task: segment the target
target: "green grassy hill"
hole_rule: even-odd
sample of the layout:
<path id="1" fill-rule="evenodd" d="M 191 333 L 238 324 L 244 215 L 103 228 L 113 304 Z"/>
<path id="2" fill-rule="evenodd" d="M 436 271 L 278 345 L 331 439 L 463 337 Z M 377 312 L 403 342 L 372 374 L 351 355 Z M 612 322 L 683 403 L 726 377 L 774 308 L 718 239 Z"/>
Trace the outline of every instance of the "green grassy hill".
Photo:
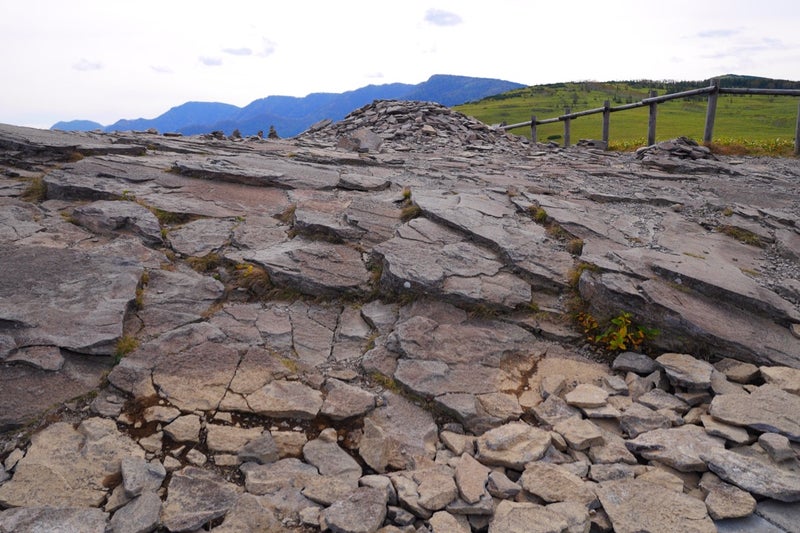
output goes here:
<path id="1" fill-rule="evenodd" d="M 613 107 L 642 100 L 648 96 L 651 88 L 661 95 L 709 86 L 712 81 L 679 82 L 642 80 L 644 81 L 576 82 L 533 86 L 512 91 L 455 107 L 460 112 L 490 124 L 505 122 L 510 124 L 528 121 L 534 113 L 539 120 L 556 117 L 563 114 L 567 106 L 574 112 L 599 107 L 608 99 Z M 790 142 L 794 139 L 798 110 L 798 97 L 750 95 L 719 95 L 713 141 L 766 142 Z M 702 95 L 658 104 L 657 141 L 682 136 L 702 140 L 706 113 L 707 95 Z M 610 121 L 610 140 L 612 145 L 628 145 L 643 142 L 647 135 L 648 107 L 612 113 Z M 800 82 L 730 75 L 721 77 L 721 87 L 743 87 L 800 89 Z M 602 135 L 602 113 L 572 120 L 571 137 L 574 143 L 579 139 L 600 139 Z M 538 126 L 538 141 L 555 140 L 561 143 L 564 123 L 559 123 Z M 529 127 L 512 130 L 516 134 L 530 136 Z"/>

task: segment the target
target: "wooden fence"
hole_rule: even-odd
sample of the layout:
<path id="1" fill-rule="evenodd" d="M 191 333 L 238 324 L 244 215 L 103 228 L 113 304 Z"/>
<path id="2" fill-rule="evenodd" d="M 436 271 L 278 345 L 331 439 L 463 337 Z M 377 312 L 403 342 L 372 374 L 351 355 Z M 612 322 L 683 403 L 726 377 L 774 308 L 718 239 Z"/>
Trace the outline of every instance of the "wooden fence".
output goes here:
<path id="1" fill-rule="evenodd" d="M 614 107 L 610 106 L 610 101 L 606 100 L 602 107 L 572 113 L 570 108 L 565 108 L 565 113 L 557 117 L 540 120 L 534 114 L 530 121 L 508 125 L 500 126 L 505 130 L 509 130 L 529 126 L 531 130 L 531 138 L 533 142 L 537 142 L 537 126 L 559 122 L 564 122 L 564 146 L 570 146 L 570 131 L 571 121 L 580 117 L 602 113 L 603 117 L 602 126 L 602 140 L 607 146 L 609 139 L 610 117 L 611 113 L 647 106 L 649 107 L 648 133 L 648 145 L 654 144 L 656 135 L 657 104 L 676 99 L 685 98 L 699 95 L 708 94 L 708 101 L 703 141 L 708 144 L 712 141 L 718 98 L 719 94 L 747 94 L 793 96 L 800 96 L 800 90 L 788 89 L 723 88 L 719 84 L 719 80 L 714 80 L 713 84 L 707 87 L 676 93 L 659 96 L 652 89 L 649 97 L 637 102 Z M 800 105 L 799 103 L 795 137 L 794 154 L 800 156 Z"/>

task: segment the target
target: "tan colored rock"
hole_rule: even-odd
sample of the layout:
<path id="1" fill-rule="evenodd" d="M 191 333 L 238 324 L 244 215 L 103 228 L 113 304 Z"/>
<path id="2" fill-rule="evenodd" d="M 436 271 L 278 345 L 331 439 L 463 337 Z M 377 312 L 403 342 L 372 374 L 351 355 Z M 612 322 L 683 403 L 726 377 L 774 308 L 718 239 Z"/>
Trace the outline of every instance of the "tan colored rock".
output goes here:
<path id="1" fill-rule="evenodd" d="M 751 428 L 759 431 L 783 434 L 793 441 L 800 442 L 800 419 L 796 415 L 800 410 L 800 396 L 789 393 L 773 385 L 764 385 L 755 389 L 753 393 L 748 395 L 730 394 L 718 395 L 712 400 L 709 411 L 714 418 L 730 424 Z"/>
<path id="2" fill-rule="evenodd" d="M 476 459 L 482 463 L 488 465 L 504 466 L 520 470 L 528 463 L 540 459 L 550 446 L 551 438 L 548 432 L 521 422 L 513 422 L 486 432 L 476 440 L 477 450 Z"/>
<path id="3" fill-rule="evenodd" d="M 605 405 L 608 397 L 608 392 L 597 386 L 583 383 L 581 383 L 573 390 L 565 395 L 565 400 L 570 406 L 593 408 L 601 407 Z"/>
<path id="4" fill-rule="evenodd" d="M 262 427 L 243 428 L 213 424 L 208 424 L 206 427 L 207 433 L 206 442 L 210 451 L 220 453 L 228 453 L 237 454 L 250 441 L 260 437 L 263 431 Z"/>
<path id="5" fill-rule="evenodd" d="M 774 385 L 786 391 L 796 395 L 800 395 L 800 369 L 778 366 L 771 367 L 761 366 L 759 370 L 766 383 Z"/>
<path id="6" fill-rule="evenodd" d="M 714 368 L 712 365 L 704 361 L 699 360 L 688 354 L 670 353 L 666 353 L 656 358 L 656 362 L 662 366 L 671 382 L 674 384 L 694 390 L 700 389 L 701 390 L 711 387 L 711 373 Z"/>
<path id="7" fill-rule="evenodd" d="M 555 431 L 562 435 L 571 448 L 575 450 L 585 450 L 593 446 L 600 445 L 604 442 L 602 433 L 596 425 L 587 420 L 574 417 L 558 423 L 554 428 Z"/>
<path id="8" fill-rule="evenodd" d="M 455 467 L 455 480 L 461 498 L 468 503 L 476 503 L 485 495 L 488 478 L 491 470 L 477 461 L 468 454 L 464 453 L 457 461 Z"/>
<path id="9" fill-rule="evenodd" d="M 597 496 L 591 485 L 558 465 L 541 462 L 531 462 L 526 467 L 519 481 L 525 490 L 541 498 L 548 503 L 556 502 L 573 501 L 579 502 L 587 508 L 597 507 Z"/>
<path id="10" fill-rule="evenodd" d="M 611 520 L 616 533 L 632 533 L 642 531 L 654 533 L 670 533 L 678 531 L 696 533 L 715 533 L 717 529 L 709 516 L 704 503 L 692 497 L 640 479 L 625 479 L 601 484 L 597 491 L 601 504 Z"/>

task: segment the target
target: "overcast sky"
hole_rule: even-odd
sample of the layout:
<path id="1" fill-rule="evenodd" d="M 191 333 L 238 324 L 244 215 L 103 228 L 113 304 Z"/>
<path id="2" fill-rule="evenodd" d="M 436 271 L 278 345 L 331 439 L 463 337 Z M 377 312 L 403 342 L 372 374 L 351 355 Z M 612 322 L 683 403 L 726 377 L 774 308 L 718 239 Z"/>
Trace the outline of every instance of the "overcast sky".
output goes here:
<path id="1" fill-rule="evenodd" d="M 724 0 L 618 1 L 498 0 L 485 1 L 407 0 L 400 2 L 345 0 L 213 0 L 0 0 L 0 122 L 48 128 L 58 120 L 89 119 L 107 125 L 121 118 L 152 118 L 185 101 L 218 101 L 242 106 L 268 95 L 304 96 L 313 92 L 341 92 L 372 84 L 422 82 L 435 73 L 498 78 L 530 85 L 565 81 L 641 79 L 697 80 L 728 73 L 800 80 L 800 0 Z"/>

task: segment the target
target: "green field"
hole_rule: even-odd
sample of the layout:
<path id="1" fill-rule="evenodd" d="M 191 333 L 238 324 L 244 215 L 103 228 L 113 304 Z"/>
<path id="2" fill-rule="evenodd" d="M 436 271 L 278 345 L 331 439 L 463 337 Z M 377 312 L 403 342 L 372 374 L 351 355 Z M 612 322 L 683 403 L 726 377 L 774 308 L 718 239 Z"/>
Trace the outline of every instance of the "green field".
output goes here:
<path id="1" fill-rule="evenodd" d="M 606 99 L 613 107 L 639 101 L 649 96 L 649 90 L 654 89 L 661 95 L 707 86 L 707 82 L 669 83 L 668 82 L 579 82 L 532 86 L 458 106 L 453 109 L 489 124 L 505 123 L 510 124 L 529 121 L 533 113 L 541 120 L 563 115 L 567 106 L 574 112 L 601 107 Z M 780 138 L 780 144 L 793 144 L 798 111 L 798 97 L 755 95 L 719 95 L 714 132 L 714 142 L 774 142 Z M 664 140 L 681 136 L 702 140 L 706 114 L 707 96 L 702 95 L 658 104 L 656 140 Z M 610 143 L 624 145 L 640 142 L 644 144 L 647 135 L 649 108 L 645 107 L 612 113 L 610 119 Z M 602 113 L 576 119 L 571 122 L 571 139 L 574 144 L 580 139 L 602 139 Z M 538 126 L 538 141 L 543 142 L 548 140 L 563 141 L 563 122 Z M 722 81 L 722 87 L 742 87 L 749 77 Z M 530 136 L 529 126 L 513 130 L 514 134 Z M 776 88 L 795 88 L 796 82 L 775 83 Z"/>

